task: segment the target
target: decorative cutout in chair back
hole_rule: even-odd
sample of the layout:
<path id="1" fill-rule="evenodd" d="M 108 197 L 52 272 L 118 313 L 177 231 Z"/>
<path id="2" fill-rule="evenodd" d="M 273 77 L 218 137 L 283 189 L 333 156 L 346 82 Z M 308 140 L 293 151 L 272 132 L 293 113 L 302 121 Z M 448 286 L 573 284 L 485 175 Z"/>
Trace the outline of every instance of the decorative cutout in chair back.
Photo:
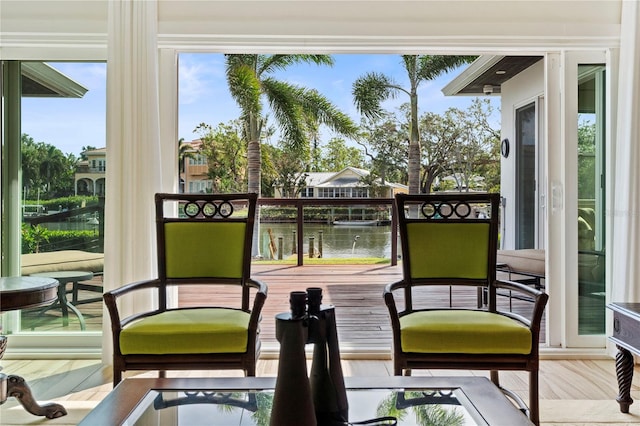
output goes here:
<path id="1" fill-rule="evenodd" d="M 498 194 L 465 194 L 396 195 L 396 199 L 402 245 L 405 276 L 412 279 L 428 279 L 449 278 L 479 280 L 491 279 L 497 245 Z"/>
<path id="2" fill-rule="evenodd" d="M 159 265 L 160 275 L 172 279 L 195 278 L 222 278 L 241 279 L 248 276 L 256 199 L 255 194 L 157 194 L 156 201 Z M 177 201 L 177 217 L 171 215 L 165 210 L 169 202 L 174 202 L 174 213 Z"/>

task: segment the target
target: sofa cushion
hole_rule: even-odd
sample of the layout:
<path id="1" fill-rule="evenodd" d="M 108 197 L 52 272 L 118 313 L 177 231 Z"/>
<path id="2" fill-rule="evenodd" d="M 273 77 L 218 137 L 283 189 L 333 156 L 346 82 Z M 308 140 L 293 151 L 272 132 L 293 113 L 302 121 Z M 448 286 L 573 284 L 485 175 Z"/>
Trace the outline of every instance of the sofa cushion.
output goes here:
<path id="1" fill-rule="evenodd" d="M 95 253 L 77 250 L 61 250 L 63 251 L 23 254 L 21 257 L 21 275 L 28 275 L 36 273 L 58 271 L 73 271 L 77 270 L 81 271 L 98 272 L 102 272 L 104 264 L 104 253 Z"/>
<path id="2" fill-rule="evenodd" d="M 497 262 L 498 264 L 502 263 L 508 265 L 511 271 L 515 273 L 522 273 L 541 277 L 545 277 L 545 251 L 536 249 L 522 249 L 518 250 L 498 250 L 497 255 Z"/>

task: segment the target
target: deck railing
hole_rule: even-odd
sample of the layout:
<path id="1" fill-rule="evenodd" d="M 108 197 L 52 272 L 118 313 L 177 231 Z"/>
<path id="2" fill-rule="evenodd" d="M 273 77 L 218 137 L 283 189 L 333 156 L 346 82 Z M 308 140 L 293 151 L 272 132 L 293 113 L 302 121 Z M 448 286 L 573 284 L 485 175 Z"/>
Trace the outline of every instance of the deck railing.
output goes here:
<path id="1" fill-rule="evenodd" d="M 372 207 L 386 206 L 391 212 L 391 265 L 397 265 L 398 252 L 397 239 L 398 235 L 397 226 L 397 216 L 395 213 L 394 199 L 390 198 L 259 198 L 258 202 L 259 206 L 296 207 L 296 214 L 297 260 L 297 266 L 303 266 L 304 262 L 304 254 L 302 248 L 304 243 L 303 239 L 304 221 L 304 211 L 305 207 L 339 207 L 362 206 L 374 206 Z"/>

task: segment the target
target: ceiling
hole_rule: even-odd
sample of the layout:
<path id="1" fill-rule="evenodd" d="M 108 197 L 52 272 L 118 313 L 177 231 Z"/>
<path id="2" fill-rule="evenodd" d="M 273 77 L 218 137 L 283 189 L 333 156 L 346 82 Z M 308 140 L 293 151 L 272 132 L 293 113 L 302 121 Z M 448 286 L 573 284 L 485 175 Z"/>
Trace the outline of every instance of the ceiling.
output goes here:
<path id="1" fill-rule="evenodd" d="M 537 62 L 543 59 L 543 56 L 482 56 L 468 67 L 464 72 L 457 77 L 442 90 L 447 96 L 456 95 L 464 95 L 501 94 L 501 84 L 505 82 Z M 491 93 L 487 93 L 485 86 L 491 86 Z"/>
<path id="2" fill-rule="evenodd" d="M 22 77 L 21 81 L 22 87 L 22 96 L 27 97 L 52 97 L 81 98 L 89 90 L 63 74 L 48 64 L 41 62 L 21 62 L 21 71 Z"/>

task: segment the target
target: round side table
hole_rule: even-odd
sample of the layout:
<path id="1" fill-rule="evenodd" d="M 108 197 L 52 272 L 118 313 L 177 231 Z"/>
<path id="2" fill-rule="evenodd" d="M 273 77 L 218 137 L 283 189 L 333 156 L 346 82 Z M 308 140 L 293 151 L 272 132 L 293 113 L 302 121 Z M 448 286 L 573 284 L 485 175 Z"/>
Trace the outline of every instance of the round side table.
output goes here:
<path id="1" fill-rule="evenodd" d="M 50 272 L 36 273 L 29 275 L 32 277 L 44 277 L 56 279 L 59 283 L 58 290 L 58 301 L 40 312 L 43 313 L 54 308 L 60 307 L 62 314 L 63 326 L 68 326 L 69 322 L 68 315 L 68 311 L 71 310 L 77 317 L 80 323 L 81 330 L 85 330 L 86 327 L 83 315 L 81 313 L 72 303 L 68 301 L 66 294 L 66 287 L 67 283 L 73 283 L 75 284 L 80 281 L 89 280 L 93 278 L 93 273 L 85 271 L 52 271 Z"/>

